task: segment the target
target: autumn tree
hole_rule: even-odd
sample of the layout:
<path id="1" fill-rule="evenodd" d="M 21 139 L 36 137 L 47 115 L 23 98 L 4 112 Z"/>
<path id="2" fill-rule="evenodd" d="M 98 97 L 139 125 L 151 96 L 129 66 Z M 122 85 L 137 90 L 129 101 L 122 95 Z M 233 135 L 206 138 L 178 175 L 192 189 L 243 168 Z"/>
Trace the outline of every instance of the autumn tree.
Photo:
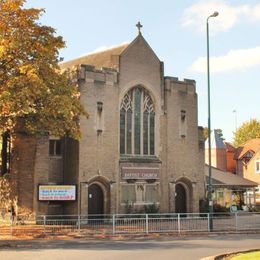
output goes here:
<path id="1" fill-rule="evenodd" d="M 258 138 L 260 138 L 260 121 L 259 121 L 256 119 L 250 119 L 252 120 L 243 123 L 234 133 L 234 139 L 233 144 L 236 148 L 237 147 L 241 145 L 251 139 Z"/>
<path id="2" fill-rule="evenodd" d="M 205 141 L 208 137 L 208 127 L 204 127 L 203 130 L 204 139 Z"/>
<path id="3" fill-rule="evenodd" d="M 80 135 L 80 131 L 78 123 L 76 119 L 80 115 L 87 115 L 80 103 L 78 90 L 76 85 L 71 83 L 71 81 L 66 73 L 61 73 L 59 69 L 59 50 L 65 46 L 63 39 L 55 34 L 55 30 L 51 27 L 40 24 L 39 20 L 40 16 L 44 13 L 43 9 L 24 8 L 25 0 L 0 0 L 0 128 L 2 132 L 9 131 L 13 131 L 18 122 L 22 122 L 25 131 L 32 134 L 42 134 L 51 133 L 58 136 L 68 135 L 78 139 Z"/>
<path id="4" fill-rule="evenodd" d="M 0 176 L 0 198 L 1 196 L 0 205 L 0 213 L 2 213 L 1 210 L 10 208 L 10 205 L 15 205 L 16 203 L 16 199 L 17 199 L 12 189 L 12 181 L 9 175 L 4 175 L 6 176 Z"/>
<path id="5" fill-rule="evenodd" d="M 45 135 L 49 133 L 58 136 L 62 136 L 66 135 L 76 138 L 80 138 L 80 130 L 77 118 L 81 115 L 88 116 L 83 107 L 79 101 L 79 93 L 76 83 L 72 84 L 69 72 L 61 73 L 59 66 L 59 50 L 66 46 L 62 38 L 56 35 L 55 30 L 51 27 L 41 25 L 39 21 L 40 16 L 44 13 L 43 9 L 24 8 L 25 0 L 0 0 L 0 138 L 0 147 L 1 153 L 0 164 L 2 164 L 0 175 L 6 174 L 0 177 L 0 207 L 8 208 L 15 203 L 17 199 L 15 179 L 12 174 L 7 174 L 10 161 L 10 137 L 17 129 L 17 127 L 22 128 L 22 133 L 33 135 Z M 31 151 L 31 155 L 35 149 L 32 147 Z"/>

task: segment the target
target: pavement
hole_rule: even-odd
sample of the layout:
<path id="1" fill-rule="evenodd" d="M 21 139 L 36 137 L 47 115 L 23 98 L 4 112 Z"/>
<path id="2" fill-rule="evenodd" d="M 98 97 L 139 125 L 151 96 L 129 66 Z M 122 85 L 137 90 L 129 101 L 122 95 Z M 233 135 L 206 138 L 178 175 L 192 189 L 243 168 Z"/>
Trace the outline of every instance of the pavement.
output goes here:
<path id="1" fill-rule="evenodd" d="M 210 256 L 238 251 L 260 248 L 260 234 L 208 234 L 206 235 L 193 235 L 181 236 L 157 235 L 146 237 L 125 237 L 120 236 L 107 238 L 102 237 L 98 238 L 70 238 L 58 239 L 54 237 L 46 239 L 18 240 L 0 240 L 0 259 L 9 260 L 25 260 L 29 259 L 46 260 L 86 259 L 91 260 L 128 260 L 132 259 L 137 260 L 149 259 L 150 260 L 161 259 L 166 260 L 170 259 L 181 260 L 196 260 Z"/>

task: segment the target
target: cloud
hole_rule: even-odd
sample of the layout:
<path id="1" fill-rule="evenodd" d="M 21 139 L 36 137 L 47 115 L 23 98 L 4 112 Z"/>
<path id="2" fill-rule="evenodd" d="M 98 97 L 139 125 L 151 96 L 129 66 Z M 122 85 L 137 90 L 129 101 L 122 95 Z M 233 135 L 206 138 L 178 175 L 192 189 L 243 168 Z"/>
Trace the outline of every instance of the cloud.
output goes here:
<path id="1" fill-rule="evenodd" d="M 247 4 L 233 6 L 229 4 L 223 0 L 201 0 L 184 10 L 182 21 L 182 25 L 188 27 L 186 26 L 195 27 L 199 32 L 205 31 L 207 17 L 215 11 L 219 11 L 219 16 L 216 18 L 211 18 L 215 20 L 211 22 L 211 31 L 214 33 L 221 31 L 227 31 L 239 22 L 244 21 L 249 21 L 251 22 L 260 21 L 260 4 L 254 6 Z"/>
<path id="2" fill-rule="evenodd" d="M 215 57 L 215 56 L 210 57 L 210 71 L 213 73 L 217 73 L 236 70 L 242 70 L 259 65 L 260 65 L 260 47 L 255 47 L 257 48 L 244 49 L 230 50 L 226 55 L 222 56 Z M 207 65 L 207 58 L 205 57 L 200 57 L 191 65 L 190 70 L 193 72 L 206 73 Z"/>
<path id="3" fill-rule="evenodd" d="M 253 9 L 251 16 L 251 20 L 254 21 L 260 21 L 260 4 L 256 5 Z"/>

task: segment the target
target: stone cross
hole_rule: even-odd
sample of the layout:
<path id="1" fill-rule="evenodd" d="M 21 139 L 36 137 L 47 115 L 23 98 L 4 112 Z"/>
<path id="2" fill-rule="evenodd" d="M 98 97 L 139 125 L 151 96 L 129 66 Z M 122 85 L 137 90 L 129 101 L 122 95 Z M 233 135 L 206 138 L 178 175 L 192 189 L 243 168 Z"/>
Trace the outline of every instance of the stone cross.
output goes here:
<path id="1" fill-rule="evenodd" d="M 140 22 L 140 20 L 136 25 L 136 26 L 138 29 L 138 33 L 141 34 L 141 28 L 143 27 Z"/>

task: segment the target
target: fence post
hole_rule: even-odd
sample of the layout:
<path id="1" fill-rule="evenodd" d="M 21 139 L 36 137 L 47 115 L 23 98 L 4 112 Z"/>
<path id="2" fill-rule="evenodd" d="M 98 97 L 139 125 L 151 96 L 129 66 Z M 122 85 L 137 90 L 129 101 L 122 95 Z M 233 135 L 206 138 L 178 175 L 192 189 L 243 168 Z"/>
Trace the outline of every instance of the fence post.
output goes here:
<path id="1" fill-rule="evenodd" d="M 14 220 L 13 222 L 13 217 L 12 214 L 10 219 L 11 229 L 11 236 L 13 236 L 13 228 Z"/>
<path id="2" fill-rule="evenodd" d="M 177 219 L 178 223 L 177 221 L 178 225 L 178 232 L 180 235 L 181 231 L 180 218 L 180 213 L 178 213 L 178 218 Z"/>
<path id="3" fill-rule="evenodd" d="M 235 212 L 235 229 L 237 232 L 238 228 L 238 219 L 237 212 Z"/>
<path id="4" fill-rule="evenodd" d="M 80 232 L 81 228 L 81 217 L 82 216 L 78 215 L 78 232 Z"/>
<path id="5" fill-rule="evenodd" d="M 149 226 L 148 218 L 148 214 L 144 215 L 146 216 L 146 234 L 150 233 L 149 232 L 149 228 L 148 224 Z"/>
<path id="6" fill-rule="evenodd" d="M 43 218 L 44 232 L 44 236 L 46 233 L 46 215 L 44 215 Z"/>
<path id="7" fill-rule="evenodd" d="M 208 225 L 208 232 L 212 231 L 210 229 L 210 213 L 207 213 Z"/>
<path id="8" fill-rule="evenodd" d="M 112 233 L 114 236 L 115 232 L 115 214 L 113 214 L 112 217 Z"/>

